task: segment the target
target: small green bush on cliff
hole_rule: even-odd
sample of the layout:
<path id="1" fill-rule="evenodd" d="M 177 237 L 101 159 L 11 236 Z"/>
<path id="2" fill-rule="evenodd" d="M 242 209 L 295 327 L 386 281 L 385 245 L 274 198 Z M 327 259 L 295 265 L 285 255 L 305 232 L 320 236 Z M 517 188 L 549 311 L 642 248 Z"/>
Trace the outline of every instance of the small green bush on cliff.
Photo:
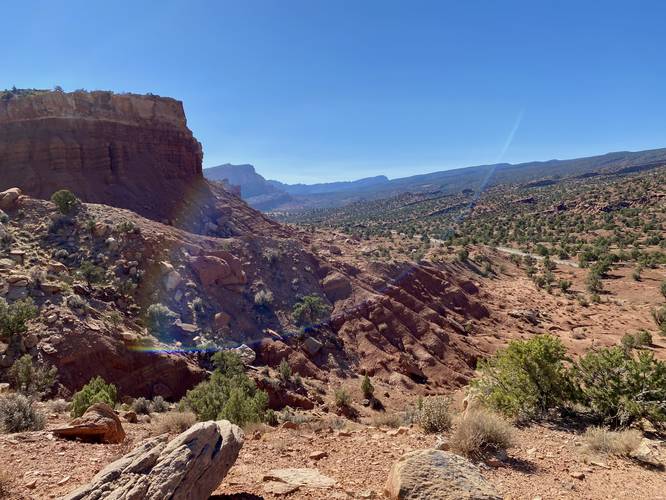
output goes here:
<path id="1" fill-rule="evenodd" d="M 292 313 L 295 322 L 299 325 L 307 328 L 324 321 L 329 318 L 330 308 L 320 296 L 312 294 L 304 297 L 294 306 Z"/>
<path id="2" fill-rule="evenodd" d="M 26 354 L 14 362 L 9 372 L 9 377 L 14 388 L 21 393 L 31 397 L 41 398 L 49 392 L 54 385 L 57 375 L 57 370 L 54 366 L 49 367 L 40 363 L 34 362 L 30 354 Z"/>
<path id="3" fill-rule="evenodd" d="M 115 385 L 106 383 L 102 377 L 97 376 L 89 381 L 81 390 L 74 394 L 71 413 L 72 417 L 78 417 L 84 414 L 87 409 L 95 403 L 105 403 L 112 407 L 116 404 L 118 395 Z"/>
<path id="4" fill-rule="evenodd" d="M 16 301 L 9 305 L 4 298 L 0 298 L 0 338 L 7 338 L 27 332 L 27 321 L 37 316 L 37 310 L 31 298 Z"/>
<path id="5" fill-rule="evenodd" d="M 178 315 L 163 304 L 157 303 L 149 306 L 147 310 L 146 320 L 148 331 L 153 335 L 158 337 L 165 334 L 178 318 Z"/>
<path id="6" fill-rule="evenodd" d="M 71 191 L 64 189 L 57 191 L 51 196 L 51 200 L 56 206 L 59 211 L 64 215 L 68 215 L 74 212 L 76 208 L 80 205 L 80 201 Z"/>

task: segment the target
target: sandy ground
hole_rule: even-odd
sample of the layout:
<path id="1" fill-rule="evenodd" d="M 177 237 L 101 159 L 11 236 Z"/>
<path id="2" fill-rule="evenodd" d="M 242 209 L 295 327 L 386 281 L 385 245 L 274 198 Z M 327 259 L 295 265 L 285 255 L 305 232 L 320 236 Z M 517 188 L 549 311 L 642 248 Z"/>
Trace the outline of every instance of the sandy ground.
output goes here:
<path id="1" fill-rule="evenodd" d="M 392 464 L 404 453 L 416 449 L 433 447 L 437 436 L 424 434 L 415 426 L 400 435 L 388 428 L 379 428 L 346 422 L 344 426 L 317 423 L 301 424 L 297 429 L 267 428 L 248 430 L 245 443 L 236 463 L 216 492 L 216 497 L 221 499 L 260 498 L 326 499 L 331 498 L 379 498 Z M 490 465 L 480 464 L 483 474 L 506 499 L 567 498 L 606 499 L 653 499 L 666 498 L 666 472 L 641 466 L 638 462 L 618 458 L 593 456 L 584 451 L 583 441 L 578 432 L 539 425 L 516 431 L 516 446 L 510 450 L 508 460 Z M 124 424 L 129 440 L 121 445 L 102 445 L 56 440 L 47 431 L 0 436 L 0 455 L 4 469 L 11 472 L 13 499 L 58 498 L 86 482 L 105 465 L 121 455 L 150 434 L 150 426 L 146 424 Z M 323 489 L 303 487 L 287 495 L 276 495 L 265 490 L 264 475 L 274 468 L 313 468 L 336 481 L 333 487 Z M 656 450 L 661 461 L 666 463 L 666 444 L 661 443 Z M 52 427 L 63 420 L 65 416 L 50 417 L 48 426 Z M 326 452 L 325 458 L 310 458 L 314 452 Z"/>

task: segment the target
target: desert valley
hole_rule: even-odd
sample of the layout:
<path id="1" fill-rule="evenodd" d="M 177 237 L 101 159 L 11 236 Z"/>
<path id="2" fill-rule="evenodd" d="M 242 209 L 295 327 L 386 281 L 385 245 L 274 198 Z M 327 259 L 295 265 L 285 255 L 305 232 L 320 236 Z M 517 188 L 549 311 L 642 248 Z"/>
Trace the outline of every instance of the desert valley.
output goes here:
<path id="1" fill-rule="evenodd" d="M 0 96 L 0 498 L 217 498 L 221 499 L 328 498 L 666 498 L 666 150 L 613 154 L 564 162 L 490 165 L 394 180 L 385 178 L 311 186 L 270 183 L 248 165 L 202 169 L 203 149 L 188 127 L 182 102 L 166 97 L 108 92 L 11 89 Z"/>

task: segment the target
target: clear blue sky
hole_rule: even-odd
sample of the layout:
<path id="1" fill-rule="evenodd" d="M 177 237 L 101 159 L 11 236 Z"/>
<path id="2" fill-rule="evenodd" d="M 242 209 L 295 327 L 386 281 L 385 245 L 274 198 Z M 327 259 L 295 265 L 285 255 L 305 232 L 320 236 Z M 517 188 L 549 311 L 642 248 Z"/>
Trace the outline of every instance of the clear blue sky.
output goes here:
<path id="1" fill-rule="evenodd" d="M 206 167 L 224 163 L 253 163 L 263 175 L 291 183 L 350 179 L 380 174 L 396 177 L 482 163 L 575 157 L 612 151 L 666 147 L 666 1 L 470 1 L 311 0 L 163 1 L 26 1 L 2 3 L 0 88 L 16 87 L 109 89 L 171 96 L 184 101 L 190 127 L 204 146 Z"/>

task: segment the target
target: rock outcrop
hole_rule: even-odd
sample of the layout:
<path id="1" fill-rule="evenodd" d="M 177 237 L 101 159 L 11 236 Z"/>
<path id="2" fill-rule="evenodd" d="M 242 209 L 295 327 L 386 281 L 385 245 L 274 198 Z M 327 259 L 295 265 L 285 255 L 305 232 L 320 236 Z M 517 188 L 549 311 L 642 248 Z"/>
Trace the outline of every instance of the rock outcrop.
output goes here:
<path id="1" fill-rule="evenodd" d="M 209 421 L 196 424 L 169 443 L 166 436 L 149 439 L 129 453 L 109 465 L 97 474 L 91 482 L 66 496 L 66 500 L 90 500 L 120 498 L 128 500 L 161 500 L 167 498 L 174 500 L 206 500 L 221 482 L 236 460 L 244 439 L 242 429 L 226 421 Z"/>
<path id="2" fill-rule="evenodd" d="M 88 442 L 115 443 L 120 443 L 124 441 L 125 437 L 125 433 L 120 420 L 118 416 L 110 406 L 104 403 L 96 403 L 86 410 L 82 416 L 71 421 L 67 426 L 55 429 L 52 431 L 55 436 L 67 439 L 77 439 Z"/>
<path id="3" fill-rule="evenodd" d="M 431 449 L 412 451 L 402 456 L 393 466 L 385 487 L 386 496 L 395 500 L 425 500 L 429 499 L 454 500 L 466 499 L 483 500 L 500 500 L 501 498 L 480 474 L 477 467 L 466 459 L 449 452 Z"/>
<path id="4" fill-rule="evenodd" d="M 28 195 L 47 199 L 55 190 L 68 188 L 85 201 L 121 206 L 151 217 L 171 218 L 193 190 L 205 188 L 202 173 L 202 147 L 187 127 L 182 103 L 177 100 L 150 95 L 116 94 L 109 92 L 62 92 L 37 91 L 18 94 L 0 102 L 0 190 L 18 186 Z"/>
<path id="5" fill-rule="evenodd" d="M 15 208 L 19 197 L 22 195 L 22 191 L 18 188 L 14 187 L 6 190 L 0 193 L 0 210 L 7 210 Z"/>

